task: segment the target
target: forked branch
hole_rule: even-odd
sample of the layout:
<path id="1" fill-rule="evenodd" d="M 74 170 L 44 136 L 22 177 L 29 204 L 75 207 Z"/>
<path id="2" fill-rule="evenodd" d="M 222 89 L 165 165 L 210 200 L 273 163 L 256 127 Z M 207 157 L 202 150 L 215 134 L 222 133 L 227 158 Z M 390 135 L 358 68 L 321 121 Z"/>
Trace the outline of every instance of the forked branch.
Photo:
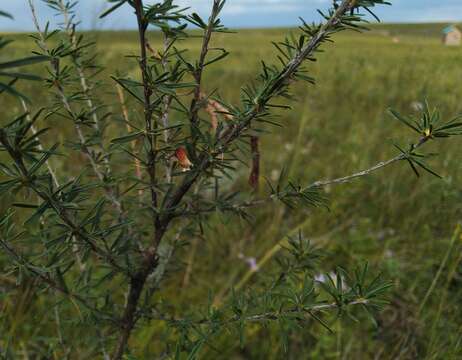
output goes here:
<path id="1" fill-rule="evenodd" d="M 148 276 L 155 268 L 157 261 L 157 249 L 174 215 L 173 209 L 177 207 L 193 185 L 211 165 L 210 154 L 203 153 L 198 157 L 198 161 L 193 170 L 187 174 L 182 182 L 164 202 L 165 214 L 161 216 L 155 215 L 154 220 L 155 233 L 152 246 L 145 253 L 145 258 L 142 266 L 136 275 L 131 280 L 128 298 L 123 317 L 123 325 L 113 358 L 118 360 L 122 357 L 132 330 L 136 322 L 135 314 L 138 306 L 138 302 Z M 338 25 L 342 18 L 351 7 L 351 0 L 344 0 L 325 24 L 321 26 L 317 32 L 304 47 L 282 70 L 277 80 L 265 89 L 266 96 L 249 111 L 243 117 L 236 126 L 230 127 L 230 132 L 224 132 L 217 140 L 217 156 L 221 153 L 249 126 L 251 121 L 264 111 L 264 107 L 271 98 L 277 95 L 280 89 L 288 84 L 293 76 L 304 60 L 311 56 L 330 32 Z M 140 66 L 143 80 L 145 108 L 145 117 L 148 142 L 148 170 L 151 179 L 152 201 L 154 208 L 157 208 L 157 196 L 155 188 L 156 183 L 155 172 L 155 161 L 156 157 L 154 139 L 152 135 L 152 109 L 150 103 L 152 90 L 148 82 L 148 77 L 145 34 L 148 24 L 144 16 L 142 0 L 134 0 L 133 4 L 137 18 L 140 47 Z M 210 35 L 206 32 L 196 75 L 196 86 L 192 107 L 192 127 L 197 121 L 197 103 L 201 97 L 201 89 L 200 89 L 202 70 L 207 52 Z M 214 9 L 209 21 L 214 21 L 213 13 L 220 2 L 218 0 L 214 0 Z M 194 105 L 194 99 L 198 100 Z M 210 26 L 208 31 L 212 31 Z"/>

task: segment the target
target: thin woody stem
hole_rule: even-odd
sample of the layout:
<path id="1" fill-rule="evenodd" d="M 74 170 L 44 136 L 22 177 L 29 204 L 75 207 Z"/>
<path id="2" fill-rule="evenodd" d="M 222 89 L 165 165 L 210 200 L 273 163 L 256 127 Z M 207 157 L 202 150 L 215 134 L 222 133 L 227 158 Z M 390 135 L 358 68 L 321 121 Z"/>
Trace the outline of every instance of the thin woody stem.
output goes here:
<path id="1" fill-rule="evenodd" d="M 84 69 L 78 60 L 78 56 L 76 52 L 72 56 L 79 79 L 82 90 L 85 96 L 85 101 L 93 119 L 93 127 L 99 134 L 101 130 L 100 121 L 96 109 L 91 96 L 91 90 L 85 75 Z M 75 24 L 72 23 L 68 8 L 62 0 L 59 3 L 64 19 L 64 25 L 74 51 L 78 51 L 78 43 L 75 28 Z M 100 146 L 104 163 L 109 177 L 112 171 L 109 161 L 108 155 L 103 146 L 102 142 L 100 142 Z"/>
<path id="2" fill-rule="evenodd" d="M 48 159 L 47 161 L 46 159 L 45 164 L 50 175 L 56 188 L 59 188 L 60 186 L 57 176 Z M 29 123 L 33 123 L 30 115 L 30 111 L 25 102 L 24 99 L 20 98 L 21 105 L 24 111 L 27 113 L 26 118 Z M 31 125 L 30 128 L 33 134 L 36 135 L 37 131 L 34 125 Z M 43 147 L 40 141 L 38 144 L 38 149 L 42 151 L 45 149 Z"/>
<path id="3" fill-rule="evenodd" d="M 137 19 L 140 50 L 140 55 L 139 64 L 142 78 L 144 99 L 144 117 L 146 130 L 147 154 L 147 171 L 149 175 L 149 180 L 151 195 L 151 204 L 153 209 L 156 209 L 158 203 L 156 186 L 157 182 L 156 175 L 156 160 L 157 156 L 156 145 L 156 135 L 153 135 L 153 131 L 157 129 L 157 121 L 153 121 L 153 109 L 151 103 L 151 96 L 153 95 L 153 91 L 149 83 L 149 79 L 147 59 L 147 51 L 146 32 L 148 25 L 148 23 L 144 16 L 143 1 L 141 0 L 134 0 L 133 3 Z M 154 229 L 158 228 L 158 218 L 156 214 L 153 218 L 153 225 Z M 154 238 L 154 252 L 158 245 L 158 244 Z"/>
<path id="4" fill-rule="evenodd" d="M 45 160 L 45 165 L 52 179 L 54 184 L 57 189 L 60 187 L 60 184 L 57 177 L 55 172 L 50 163 L 49 160 Z M 79 254 L 79 249 L 74 236 L 73 237 L 74 242 L 73 246 L 73 250 L 75 254 L 76 261 L 81 271 L 85 270 L 85 266 L 82 262 L 81 258 Z M 32 121 L 29 110 L 24 100 L 21 97 L 20 101 L 24 111 L 27 113 L 27 120 L 31 123 Z M 34 125 L 31 125 L 31 130 L 34 135 L 38 133 Z M 44 149 L 38 138 L 38 146 L 39 150 L 43 151 Z"/>
<path id="5" fill-rule="evenodd" d="M 202 76 L 207 55 L 209 50 L 209 45 L 211 38 L 213 30 L 213 25 L 216 20 L 218 13 L 220 2 L 219 0 L 214 0 L 212 11 L 206 28 L 203 37 L 200 56 L 195 70 L 193 74 L 194 79 L 196 83 L 196 86 L 194 90 L 194 93 L 190 108 L 191 118 L 190 117 L 192 129 L 198 124 L 198 115 L 200 108 L 201 100 L 201 94 Z M 196 132 L 193 130 L 194 134 Z"/>
<path id="6" fill-rule="evenodd" d="M 334 303 L 322 304 L 285 310 L 277 312 L 269 312 L 242 317 L 238 316 L 234 316 L 228 319 L 220 320 L 201 319 L 196 321 L 189 319 L 179 319 L 164 317 L 153 318 L 154 320 L 171 322 L 173 324 L 181 323 L 186 321 L 195 325 L 212 325 L 218 321 L 224 325 L 229 325 L 240 321 L 251 322 L 261 322 L 276 321 L 282 318 L 298 314 L 312 316 L 316 313 L 351 306 L 366 306 L 370 303 L 369 299 L 359 298 L 342 304 Z"/>
<path id="7" fill-rule="evenodd" d="M 68 8 L 64 2 L 60 0 L 59 5 L 64 18 L 64 26 L 70 40 L 72 47 L 75 52 L 72 56 L 75 67 L 80 81 L 80 85 L 85 96 L 85 101 L 93 119 L 93 127 L 99 134 L 101 131 L 101 127 L 99 118 L 96 109 L 96 107 L 93 102 L 91 94 L 91 90 L 86 77 L 84 69 L 80 63 L 77 53 L 78 47 L 78 41 L 76 36 L 75 25 L 71 19 Z M 109 161 L 109 157 L 103 145 L 102 141 L 100 141 L 99 145 L 101 149 L 103 162 L 106 168 L 107 174 L 110 178 L 112 171 Z"/>
<path id="8" fill-rule="evenodd" d="M 155 232 L 152 245 L 146 251 L 143 265 L 138 273 L 131 278 L 128 299 L 124 310 L 123 319 L 123 327 L 113 357 L 117 360 L 121 359 L 125 350 L 126 346 L 132 330 L 136 322 L 135 314 L 138 302 L 144 287 L 148 275 L 153 271 L 157 264 L 157 249 L 166 231 L 171 219 L 162 219 L 156 214 L 153 219 Z M 150 177 L 151 199 L 153 208 L 157 208 L 156 175 L 156 161 L 155 138 L 152 134 L 152 119 L 153 111 L 150 105 L 152 90 L 148 81 L 146 32 L 148 24 L 144 17 L 143 4 L 143 0 L 134 0 L 133 5 L 137 18 L 140 48 L 140 67 L 142 76 L 144 92 L 144 109 L 148 147 L 148 172 Z M 218 11 L 219 0 L 214 0 L 214 4 L 211 16 L 209 20 L 209 25 L 205 35 L 197 70 L 194 75 L 197 85 L 191 107 L 191 125 L 195 126 L 199 109 L 196 101 L 200 101 L 201 93 L 200 88 L 203 68 L 208 50 L 208 46 L 213 28 L 213 23 Z"/>
<path id="9" fill-rule="evenodd" d="M 298 309 L 290 310 L 281 313 L 275 312 L 271 312 L 250 316 L 245 318 L 245 321 L 253 322 L 268 321 L 274 321 L 284 316 L 300 312 L 308 314 L 320 312 L 327 310 L 337 309 L 341 307 L 338 303 L 332 303 L 328 304 L 315 305 L 311 307 L 303 308 L 299 310 Z M 366 305 L 370 302 L 365 299 L 359 299 L 341 305 L 344 306 Z M 238 318 L 234 318 L 229 321 L 234 322 L 241 320 Z"/>
<path id="10" fill-rule="evenodd" d="M 92 114 L 93 124 L 95 130 L 100 131 L 100 124 L 98 116 L 95 110 L 96 107 L 94 106 L 87 80 L 85 75 L 84 70 L 78 61 L 74 61 L 75 65 L 79 78 L 82 89 L 86 97 L 86 102 L 88 107 Z M 64 0 L 60 0 L 59 4 L 64 18 L 64 25 L 74 51 L 77 50 L 78 45 L 75 31 L 75 27 L 71 20 L 69 12 L 63 1 Z"/>
<path id="11" fill-rule="evenodd" d="M 0 246 L 11 256 L 20 264 L 27 268 L 29 272 L 33 274 L 42 282 L 54 290 L 68 297 L 76 300 L 87 308 L 97 312 L 97 309 L 89 303 L 86 299 L 77 294 L 71 292 L 67 289 L 58 284 L 58 283 L 45 273 L 36 270 L 38 267 L 32 263 L 31 263 L 22 256 L 15 251 L 3 238 L 0 238 Z"/>
<path id="12" fill-rule="evenodd" d="M 386 161 L 380 162 L 373 166 L 369 168 L 358 172 L 351 175 L 339 178 L 331 179 L 327 180 L 317 181 L 308 186 L 307 188 L 311 188 L 324 187 L 330 185 L 334 185 L 338 184 L 347 183 L 358 178 L 366 176 L 371 174 L 381 169 L 401 160 L 405 159 L 405 156 L 402 154 Z"/>
<path id="13" fill-rule="evenodd" d="M 74 125 L 80 144 L 81 150 L 88 160 L 95 174 L 102 183 L 104 183 L 106 179 L 105 175 L 101 171 L 92 151 L 87 146 L 85 136 L 81 127 L 78 123 L 74 121 Z M 40 39 L 39 45 L 43 51 L 50 55 L 50 52 L 46 44 L 44 35 L 39 24 L 33 0 L 28 0 L 30 10 L 32 15 L 33 21 Z M 75 118 L 75 114 L 67 98 L 63 88 L 59 81 L 55 80 L 54 84 L 59 97 L 65 109 L 73 119 Z M 115 190 L 111 186 L 105 185 L 104 188 L 106 196 L 120 214 L 123 213 L 121 202 L 117 199 Z M 50 63 L 54 76 L 59 76 L 59 71 L 58 64 L 56 60 L 51 57 Z"/>
<path id="14" fill-rule="evenodd" d="M 124 94 L 122 87 L 117 83 L 116 86 L 119 102 L 121 106 L 122 112 L 123 117 L 126 124 L 127 131 L 129 134 L 131 130 L 130 128 L 129 115 Z M 135 158 L 135 174 L 139 181 L 142 179 L 141 161 L 137 158 Z M 132 150 L 135 151 L 136 149 L 136 140 L 133 140 L 131 143 Z M 138 193 L 141 200 L 143 195 L 143 190 L 139 188 Z"/>
<path id="15" fill-rule="evenodd" d="M 149 275 L 157 265 L 157 250 L 161 240 L 166 230 L 166 226 L 160 224 L 158 215 L 153 215 L 153 222 L 154 234 L 151 245 L 144 253 L 144 258 L 139 271 L 130 278 L 129 290 L 127 300 L 123 311 L 120 334 L 113 355 L 113 360 L 118 360 L 122 359 L 124 353 L 131 333 L 136 323 L 137 319 L 135 315 L 142 292 L 146 281 Z M 134 7 L 137 19 L 140 50 L 140 57 L 139 62 L 142 78 L 144 93 L 144 114 L 146 131 L 147 153 L 147 171 L 149 175 L 150 188 L 151 192 L 151 205 L 153 209 L 157 209 L 156 166 L 156 160 L 157 156 L 156 145 L 156 137 L 153 133 L 157 126 L 157 122 L 153 122 L 153 109 L 151 105 L 151 98 L 153 91 L 149 83 L 149 79 L 147 59 L 147 51 L 146 32 L 148 24 L 144 16 L 143 0 L 134 0 L 132 6 Z"/>
<path id="16" fill-rule="evenodd" d="M 35 183 L 35 179 L 30 176 L 27 168 L 24 162 L 22 154 L 12 147 L 9 142 L 6 133 L 0 128 L 0 142 L 12 158 L 21 174 L 27 181 L 27 185 L 34 193 L 45 201 L 54 211 L 72 232 L 75 237 L 81 240 L 88 245 L 93 252 L 98 255 L 114 268 L 122 272 L 126 272 L 124 268 L 120 266 L 111 254 L 105 250 L 101 249 L 97 244 L 94 237 L 83 228 L 75 223 L 68 211 L 56 197 L 56 194 L 49 194 L 38 187 Z"/>
<path id="17" fill-rule="evenodd" d="M 331 185 L 338 185 L 350 182 L 356 179 L 370 175 L 375 172 L 407 158 L 407 154 L 400 154 L 388 160 L 380 162 L 371 167 L 347 176 L 332 179 L 316 181 L 302 189 L 305 190 L 313 188 L 322 188 Z M 237 204 L 232 204 L 228 206 L 219 208 L 222 211 L 233 211 L 244 210 L 247 208 L 254 208 L 268 203 L 276 199 L 278 195 L 271 195 L 269 197 L 241 203 Z M 199 213 L 209 213 L 217 211 L 217 206 L 210 206 L 212 207 L 200 209 L 195 208 L 191 211 L 180 211 L 175 213 L 175 217 L 186 216 L 193 216 Z M 427 137 L 423 137 L 419 142 L 412 146 L 413 150 L 417 149 L 426 143 L 430 139 Z"/>
<path id="18" fill-rule="evenodd" d="M 168 146 L 170 142 L 170 132 L 168 128 L 169 126 L 169 117 L 170 109 L 172 101 L 172 95 L 164 95 L 163 100 L 163 106 L 161 115 L 160 120 L 164 129 L 163 133 L 165 145 Z M 166 54 L 166 52 L 170 47 L 172 43 L 169 39 L 165 33 L 164 36 L 164 52 L 162 56 L 161 62 L 163 70 L 166 72 L 169 70 L 168 65 L 168 60 Z M 166 178 L 167 183 L 172 183 L 172 165 L 169 161 L 165 166 Z"/>
<path id="19" fill-rule="evenodd" d="M 318 181 L 313 183 L 306 188 L 324 187 L 330 185 L 334 185 L 346 183 L 361 177 L 367 176 L 381 169 L 399 161 L 405 160 L 407 158 L 406 154 L 400 154 L 386 161 L 380 162 L 373 166 L 367 169 L 360 171 L 348 176 L 328 180 Z M 418 143 L 412 145 L 412 149 L 414 150 L 420 147 L 426 143 L 430 138 L 428 137 L 422 137 Z"/>
<path id="20" fill-rule="evenodd" d="M 79 248 L 76 241 L 74 235 L 72 238 L 73 242 L 73 246 L 72 246 L 76 261 L 76 262 L 81 272 L 85 270 L 85 266 L 82 262 L 79 252 Z M 63 346 L 63 338 L 61 330 L 61 321 L 59 312 L 58 307 L 54 307 L 54 312 L 59 342 Z M 37 131 L 35 127 L 32 123 L 30 112 L 23 98 L 19 98 L 24 111 L 27 113 L 26 118 L 28 122 L 32 124 L 30 128 L 33 134 L 36 135 Z M 45 160 L 45 165 L 49 173 L 56 188 L 60 188 L 60 185 L 55 172 L 50 164 L 49 160 Z M 40 151 L 45 151 L 39 139 L 37 137 L 38 144 L 37 146 Z M 9 249 L 6 243 L 2 243 L 3 247 L 8 251 L 13 254 L 15 250 Z M 44 276 L 48 280 L 49 278 L 35 272 L 34 274 L 43 280 Z M 41 220 L 42 225 L 45 226 L 46 224 L 45 220 L 42 215 Z M 56 291 L 62 291 L 61 289 L 57 289 L 56 286 L 52 286 Z M 21 257 L 18 254 L 17 259 Z M 51 286 L 50 284 L 52 282 L 46 282 Z M 40 197 L 39 200 L 40 203 Z"/>

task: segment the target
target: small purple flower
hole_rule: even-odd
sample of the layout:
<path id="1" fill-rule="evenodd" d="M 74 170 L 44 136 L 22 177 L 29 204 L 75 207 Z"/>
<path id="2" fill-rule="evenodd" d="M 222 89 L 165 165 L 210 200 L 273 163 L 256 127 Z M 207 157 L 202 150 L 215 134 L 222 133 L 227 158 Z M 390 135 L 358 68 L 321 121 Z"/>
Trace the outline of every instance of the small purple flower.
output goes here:
<path id="1" fill-rule="evenodd" d="M 254 257 L 246 257 L 243 253 L 239 253 L 237 257 L 247 263 L 251 271 L 256 272 L 259 270 L 258 264 L 257 263 L 257 259 Z"/>
<path id="2" fill-rule="evenodd" d="M 248 257 L 250 258 L 246 258 L 246 260 L 245 260 L 249 266 L 251 270 L 255 272 L 259 270 L 259 269 L 256 258 L 252 257 Z"/>

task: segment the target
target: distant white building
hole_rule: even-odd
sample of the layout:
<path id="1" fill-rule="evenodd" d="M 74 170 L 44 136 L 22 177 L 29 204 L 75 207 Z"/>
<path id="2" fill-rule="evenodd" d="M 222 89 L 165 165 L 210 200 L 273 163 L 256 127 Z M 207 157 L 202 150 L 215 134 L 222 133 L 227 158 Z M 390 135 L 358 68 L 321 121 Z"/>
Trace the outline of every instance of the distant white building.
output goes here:
<path id="1" fill-rule="evenodd" d="M 460 29 L 456 26 L 454 24 L 443 29 L 443 43 L 447 46 L 460 46 L 462 42 L 462 33 Z"/>

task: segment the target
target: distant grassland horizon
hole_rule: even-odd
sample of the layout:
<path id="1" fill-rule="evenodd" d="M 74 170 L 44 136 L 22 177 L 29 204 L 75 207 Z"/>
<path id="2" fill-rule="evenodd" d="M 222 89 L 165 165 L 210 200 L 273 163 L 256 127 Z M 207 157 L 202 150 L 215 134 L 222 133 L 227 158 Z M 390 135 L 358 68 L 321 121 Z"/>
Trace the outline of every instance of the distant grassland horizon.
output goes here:
<path id="1" fill-rule="evenodd" d="M 452 25 L 462 26 L 462 20 L 458 21 L 448 21 L 426 22 L 382 22 L 378 23 L 374 22 L 369 23 L 368 27 L 371 31 L 382 30 L 386 30 L 400 34 L 429 35 L 439 35 L 445 26 Z M 230 30 L 235 31 L 254 31 L 259 30 L 272 31 L 270 30 L 283 31 L 295 29 L 299 26 L 296 25 L 291 26 L 255 26 L 229 27 Z M 136 29 L 123 29 L 115 27 L 111 29 L 86 29 L 80 32 L 87 33 L 97 32 L 102 33 L 130 33 L 137 34 Z M 24 34 L 31 33 L 34 31 L 28 30 L 0 30 L 0 33 L 7 34 Z M 187 31 L 195 31 L 195 27 L 191 25 Z M 157 32 L 151 29 L 150 32 Z"/>
<path id="2" fill-rule="evenodd" d="M 329 273 L 337 264 L 347 268 L 366 259 L 396 283 L 388 307 L 378 317 L 378 327 L 357 324 L 347 318 L 336 327 L 336 334 L 330 334 L 317 325 L 308 331 L 292 335 L 289 354 L 284 352 L 282 340 L 269 328 L 254 328 L 248 335 L 246 348 L 242 349 L 223 335 L 219 348 L 228 349 L 219 355 L 211 349 L 202 354 L 203 359 L 375 359 L 454 359 L 462 357 L 462 270 L 461 266 L 462 238 L 451 244 L 451 238 L 457 223 L 462 220 L 462 156 L 460 139 L 455 139 L 440 149 L 437 142 L 427 151 L 441 154 L 430 162 L 443 180 L 424 174 L 418 179 L 404 162 L 387 169 L 381 177 L 374 175 L 345 186 L 327 189 L 330 200 L 329 210 L 317 209 L 298 214 L 280 207 L 268 207 L 258 211 L 252 224 L 244 222 L 223 222 L 219 215 L 205 232 L 204 239 L 194 241 L 183 256 L 195 271 L 185 286 L 185 269 L 181 268 L 173 277 L 162 295 L 175 298 L 178 313 L 190 303 L 204 303 L 210 290 L 216 298 L 225 298 L 230 287 L 238 283 L 249 269 L 239 254 L 260 259 L 290 234 L 296 234 L 300 230 L 328 252 L 322 267 Z M 317 62 L 308 64 L 309 74 L 316 79 L 316 85 L 297 84 L 291 92 L 298 101 L 290 111 L 277 111 L 274 120 L 285 126 L 287 131 L 269 128 L 270 133 L 262 139 L 262 176 L 275 180 L 278 168 L 284 167 L 290 177 L 303 183 L 350 174 L 396 155 L 394 143 L 408 145 L 412 136 L 386 113 L 389 106 L 405 114 L 417 114 L 425 98 L 447 118 L 462 113 L 462 47 L 444 47 L 441 42 L 442 30 L 447 24 L 430 24 L 380 24 L 371 26 L 372 30 L 362 35 L 351 32 L 334 37 L 335 46 L 324 46 Z M 238 103 L 241 86 L 254 80 L 261 59 L 268 63 L 277 62 L 271 41 L 281 41 L 285 33 L 282 29 L 245 29 L 233 34 L 217 34 L 212 46 L 225 48 L 231 53 L 225 62 L 210 67 L 205 75 L 208 94 L 220 87 L 219 95 L 230 102 Z M 121 113 L 111 76 L 117 70 L 134 78 L 139 77 L 136 61 L 127 55 L 137 55 L 139 51 L 135 31 L 105 31 L 84 33 L 95 40 L 99 63 L 107 67 L 97 76 L 107 84 L 105 98 L 114 114 Z M 22 310 L 10 298 L 0 325 L 0 334 L 5 334 L 17 348 L 34 339 L 34 333 L 53 333 L 53 322 L 38 321 L 35 329 L 19 318 L 42 313 L 46 305 L 33 297 Z M 154 326 L 134 334 L 133 339 L 138 357 L 156 349 L 158 329 Z M 19 83 L 18 88 L 31 98 L 35 110 L 53 100 L 47 88 L 37 83 Z M 40 125 L 52 126 L 52 138 L 63 143 L 72 138 L 72 129 L 64 119 L 54 116 Z M 8 57 L 27 55 L 35 48 L 33 42 L 26 34 L 14 34 Z M 0 104 L 2 114 L 21 113 L 17 99 L 3 97 Z M 199 41 L 192 30 L 190 38 L 178 44 L 196 54 L 199 50 Z M 66 329 L 66 336 L 78 339 L 86 330 L 76 326 Z M 149 32 L 149 40 L 154 49 L 160 46 L 159 33 Z M 79 165 L 64 158 L 55 168 L 68 168 Z M 420 302 L 435 279 L 435 284 L 423 309 Z M 109 128 L 122 126 L 115 116 Z M 244 170 L 241 174 L 241 185 L 249 174 Z M 7 325 L 12 323 L 18 324 L 11 333 Z M 435 278 L 440 266 L 444 276 Z M 140 116 L 132 109 L 130 117 Z M 43 73 L 43 66 L 36 66 L 37 71 Z M 0 265 L 6 260 L 0 254 Z"/>

